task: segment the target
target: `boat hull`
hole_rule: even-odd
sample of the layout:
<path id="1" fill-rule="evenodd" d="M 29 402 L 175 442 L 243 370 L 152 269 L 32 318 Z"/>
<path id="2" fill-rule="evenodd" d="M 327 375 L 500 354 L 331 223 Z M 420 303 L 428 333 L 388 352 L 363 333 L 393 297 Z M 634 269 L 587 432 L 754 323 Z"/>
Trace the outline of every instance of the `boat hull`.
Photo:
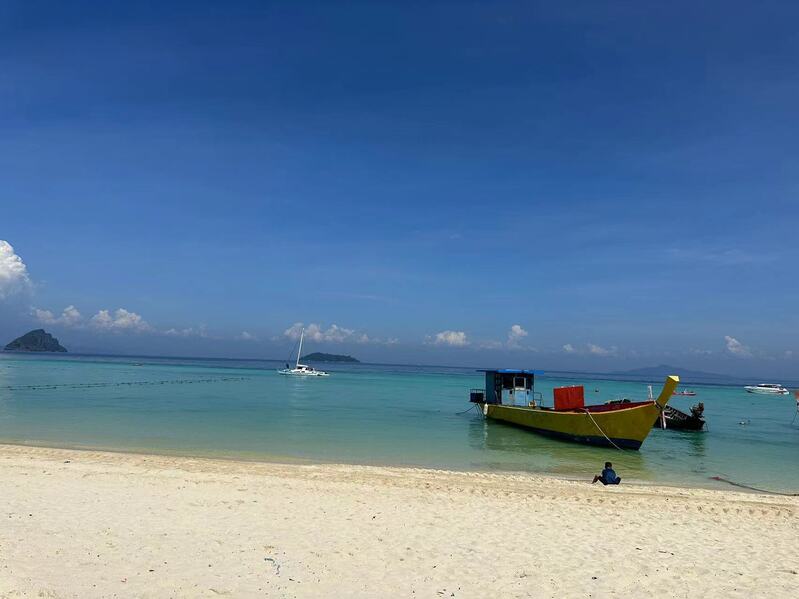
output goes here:
<path id="1" fill-rule="evenodd" d="M 654 402 L 648 402 L 648 406 L 641 406 L 604 413 L 590 414 L 583 412 L 559 412 L 552 410 L 499 405 L 487 405 L 485 411 L 486 417 L 518 426 L 544 436 L 584 444 L 609 447 L 617 446 L 626 449 L 639 449 L 652 427 L 654 420 L 659 417 L 659 410 Z"/>
<path id="2" fill-rule="evenodd" d="M 664 413 L 665 418 L 656 417 L 654 424 L 654 428 L 689 431 L 701 431 L 705 425 L 705 420 L 700 416 L 683 412 L 670 406 L 666 406 Z"/>
<path id="3" fill-rule="evenodd" d="M 751 387 L 743 387 L 749 393 L 755 394 L 770 395 L 786 395 L 790 392 L 786 389 L 774 389 Z"/>
<path id="4" fill-rule="evenodd" d="M 321 371 L 305 372 L 300 372 L 292 370 L 281 369 L 277 370 L 278 374 L 286 376 L 307 377 L 325 377 L 329 376 L 329 373 Z"/>
<path id="5" fill-rule="evenodd" d="M 658 400 L 625 404 L 592 406 L 581 409 L 561 411 L 543 408 L 516 406 L 497 404 L 483 404 L 484 415 L 488 418 L 514 425 L 544 436 L 583 444 L 636 450 L 640 448 L 669 399 L 679 381 L 678 377 L 669 377 Z"/>

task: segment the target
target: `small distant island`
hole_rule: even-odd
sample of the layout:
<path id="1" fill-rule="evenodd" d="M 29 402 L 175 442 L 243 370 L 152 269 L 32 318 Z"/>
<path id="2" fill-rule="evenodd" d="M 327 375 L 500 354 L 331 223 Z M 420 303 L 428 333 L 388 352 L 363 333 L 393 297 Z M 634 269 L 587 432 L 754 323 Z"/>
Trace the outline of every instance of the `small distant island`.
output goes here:
<path id="1" fill-rule="evenodd" d="M 42 329 L 37 329 L 29 332 L 20 337 L 16 338 L 5 346 L 5 351 L 29 352 L 67 352 L 67 349 L 61 345 L 57 339 Z"/>
<path id="2" fill-rule="evenodd" d="M 305 355 L 301 358 L 301 362 L 329 362 L 352 363 L 360 363 L 360 361 L 353 357 L 348 355 L 341 355 L 316 352 Z"/>

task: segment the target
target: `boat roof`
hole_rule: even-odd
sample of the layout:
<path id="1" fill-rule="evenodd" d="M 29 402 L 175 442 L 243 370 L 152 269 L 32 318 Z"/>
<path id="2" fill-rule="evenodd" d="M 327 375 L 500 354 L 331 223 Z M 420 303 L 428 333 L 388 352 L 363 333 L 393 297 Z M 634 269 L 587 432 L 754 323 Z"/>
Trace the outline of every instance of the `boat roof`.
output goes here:
<path id="1" fill-rule="evenodd" d="M 478 372 L 492 373 L 509 374 L 517 374 L 538 375 L 542 375 L 546 372 L 540 370 L 522 369 L 477 369 Z"/>

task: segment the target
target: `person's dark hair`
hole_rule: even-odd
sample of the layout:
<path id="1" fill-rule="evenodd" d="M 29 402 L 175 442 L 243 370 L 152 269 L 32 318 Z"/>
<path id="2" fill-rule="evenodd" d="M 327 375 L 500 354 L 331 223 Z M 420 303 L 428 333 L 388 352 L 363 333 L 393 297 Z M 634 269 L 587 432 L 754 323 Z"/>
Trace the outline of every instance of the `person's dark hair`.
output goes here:
<path id="1" fill-rule="evenodd" d="M 612 463 L 610 462 L 606 462 L 605 464 L 605 468 L 612 468 Z"/>

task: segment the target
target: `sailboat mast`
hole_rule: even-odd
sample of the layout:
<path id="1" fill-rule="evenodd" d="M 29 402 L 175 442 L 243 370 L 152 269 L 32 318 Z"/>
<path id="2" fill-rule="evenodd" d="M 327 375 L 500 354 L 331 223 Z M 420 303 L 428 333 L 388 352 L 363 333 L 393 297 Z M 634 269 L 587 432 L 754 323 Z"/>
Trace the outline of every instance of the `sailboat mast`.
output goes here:
<path id="1" fill-rule="evenodd" d="M 304 333 L 304 329 L 305 328 L 301 329 L 301 336 L 298 349 L 297 359 L 295 368 L 298 368 L 301 354 L 303 339 Z"/>

